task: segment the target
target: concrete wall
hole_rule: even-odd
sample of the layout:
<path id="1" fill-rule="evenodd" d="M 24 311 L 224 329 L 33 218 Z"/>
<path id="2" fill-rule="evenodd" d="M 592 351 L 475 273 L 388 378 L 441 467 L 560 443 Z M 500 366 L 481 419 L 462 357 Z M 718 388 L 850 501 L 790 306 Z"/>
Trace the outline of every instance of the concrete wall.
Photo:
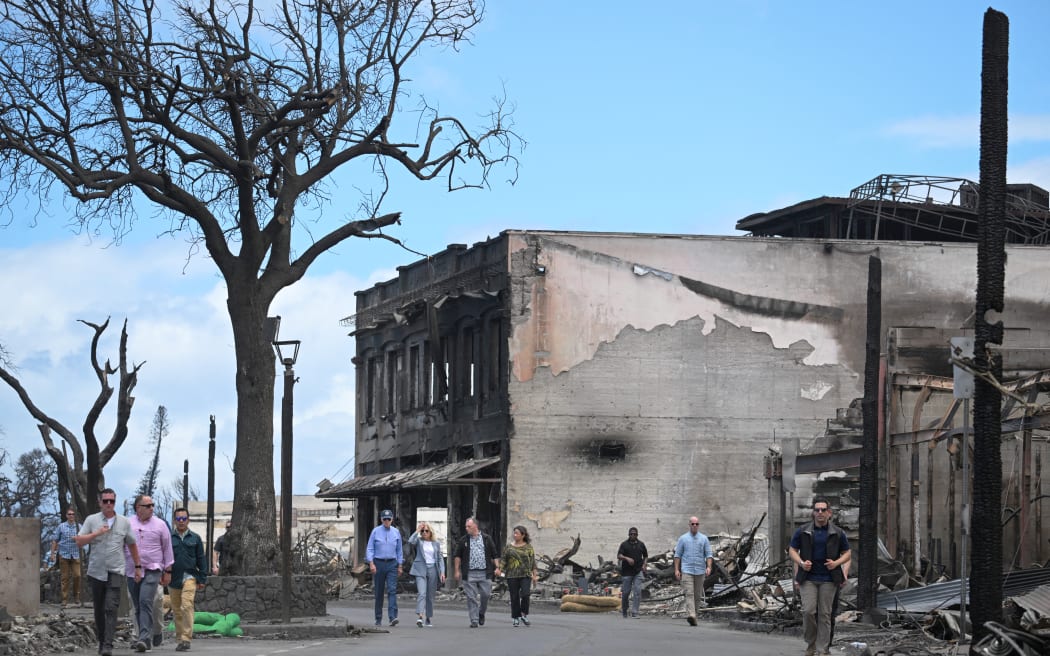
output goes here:
<path id="1" fill-rule="evenodd" d="M 743 532 L 767 509 L 762 456 L 781 437 L 798 437 L 803 447 L 822 434 L 827 420 L 862 394 L 868 256 L 876 253 L 883 259 L 883 326 L 921 326 L 950 329 L 970 325 L 976 279 L 976 245 L 707 237 L 656 237 L 647 235 L 509 232 L 508 243 L 511 271 L 510 400 L 513 416 L 507 477 L 508 527 L 520 522 L 531 528 L 538 552 L 552 554 L 582 533 L 581 560 L 612 556 L 630 525 L 638 526 L 651 553 L 670 549 L 692 514 L 699 515 L 704 533 Z M 1009 247 L 1005 321 L 1009 327 L 1042 326 L 1050 295 L 1050 263 L 1043 248 Z"/>
<path id="2" fill-rule="evenodd" d="M 41 521 L 36 518 L 0 518 L 0 606 L 5 607 L 8 613 L 15 616 L 28 616 L 38 614 L 40 606 L 40 566 L 41 560 L 40 549 Z"/>

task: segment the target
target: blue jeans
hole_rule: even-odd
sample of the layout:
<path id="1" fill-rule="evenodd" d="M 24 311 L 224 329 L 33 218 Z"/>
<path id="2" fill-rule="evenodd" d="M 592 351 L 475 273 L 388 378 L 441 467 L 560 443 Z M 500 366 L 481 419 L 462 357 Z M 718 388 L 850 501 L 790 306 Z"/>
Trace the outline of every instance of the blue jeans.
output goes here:
<path id="1" fill-rule="evenodd" d="M 136 582 L 133 577 L 127 577 L 127 585 L 130 599 L 133 605 L 136 624 L 138 629 L 138 640 L 152 646 L 154 618 L 154 602 L 157 590 L 162 574 L 162 570 L 146 570 L 140 581 Z"/>
<path id="2" fill-rule="evenodd" d="M 373 580 L 375 603 L 374 607 L 376 623 L 380 623 L 382 619 L 383 596 L 385 591 L 388 598 L 388 619 L 392 620 L 398 617 L 397 594 L 397 563 L 395 559 L 383 560 L 377 559 L 373 561 L 376 568 Z"/>
<path id="3" fill-rule="evenodd" d="M 633 575 L 626 575 L 622 576 L 621 591 L 621 610 L 624 617 L 628 616 L 628 607 L 630 604 L 630 611 L 632 616 L 637 617 L 639 613 L 641 590 L 643 579 L 643 575 L 641 573 Z"/>

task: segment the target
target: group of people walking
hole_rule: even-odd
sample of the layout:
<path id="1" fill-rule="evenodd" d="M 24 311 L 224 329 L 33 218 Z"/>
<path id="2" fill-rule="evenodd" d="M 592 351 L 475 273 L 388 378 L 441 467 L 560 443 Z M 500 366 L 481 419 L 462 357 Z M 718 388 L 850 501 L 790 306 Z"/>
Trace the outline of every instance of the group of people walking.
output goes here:
<path id="1" fill-rule="evenodd" d="M 696 516 L 689 518 L 689 530 L 678 538 L 674 550 L 674 577 L 681 583 L 685 597 L 687 621 L 692 626 L 697 626 L 697 609 L 705 607 L 704 582 L 711 573 L 713 554 L 709 538 L 699 531 L 699 520 Z M 642 586 L 645 574 L 645 567 L 649 557 L 646 545 L 638 539 L 638 529 L 632 526 L 628 531 L 628 539 L 621 543 L 617 553 L 617 559 L 620 563 L 621 583 L 621 612 L 623 617 L 638 618 Z"/>
<path id="2" fill-rule="evenodd" d="M 530 625 L 528 614 L 532 585 L 538 577 L 535 554 L 527 529 L 522 526 L 514 527 L 512 540 L 500 553 L 490 536 L 481 532 L 475 518 L 465 519 L 465 535 L 455 544 L 453 579 L 461 581 L 466 597 L 470 628 L 484 626 L 494 578 L 502 575 L 506 577 L 511 598 L 512 626 Z M 403 571 L 404 554 L 400 530 L 393 525 L 393 512 L 384 509 L 380 514 L 381 525 L 374 528 L 369 537 L 366 548 L 366 560 L 373 575 L 375 626 L 382 626 L 384 600 L 386 596 L 388 626 L 398 626 L 397 579 Z M 415 548 L 415 556 L 409 574 L 414 577 L 417 591 L 416 614 L 416 627 L 432 627 L 436 592 L 446 581 L 444 554 L 431 525 L 420 521 L 407 542 Z"/>
<path id="3" fill-rule="evenodd" d="M 174 529 L 154 514 L 154 502 L 148 495 L 137 495 L 134 500 L 134 515 L 127 517 L 116 514 L 116 492 L 106 487 L 99 495 L 100 512 L 88 516 L 82 525 L 77 524 L 75 510 L 66 510 L 67 522 L 59 527 L 52 549 L 61 559 L 63 604 L 79 603 L 79 556 L 81 548 L 91 547 L 87 570 L 87 582 L 91 593 L 99 655 L 112 656 L 122 586 L 126 586 L 132 603 L 136 629 L 132 648 L 139 653 L 146 652 L 161 644 L 158 592 L 162 585 L 168 588 L 174 615 L 177 643 L 175 651 L 188 651 L 192 640 L 195 593 L 206 585 L 207 568 L 202 537 L 189 529 L 189 512 L 181 507 L 174 511 Z"/>
<path id="4" fill-rule="evenodd" d="M 812 503 L 813 520 L 800 527 L 791 538 L 789 555 L 796 568 L 795 581 L 801 595 L 806 656 L 820 656 L 830 653 L 833 602 L 848 573 L 851 551 L 845 533 L 831 522 L 830 502 L 820 495 Z M 513 626 L 531 625 L 528 615 L 532 584 L 537 581 L 536 556 L 526 527 L 514 526 L 511 541 L 499 553 L 491 537 L 481 532 L 475 518 L 465 520 L 465 535 L 455 544 L 453 577 L 462 582 L 466 597 L 470 628 L 483 627 L 494 578 L 502 574 L 507 579 Z M 393 525 L 393 511 L 384 509 L 380 514 L 381 523 L 369 536 L 365 555 L 374 581 L 376 626 L 381 626 L 384 595 L 387 602 L 388 625 L 398 625 L 397 580 L 402 571 L 404 556 L 400 530 Z M 677 539 L 673 552 L 674 574 L 684 590 L 687 624 L 697 626 L 697 611 L 707 606 L 703 585 L 712 572 L 714 554 L 709 538 L 700 531 L 699 517 L 690 517 L 688 530 Z M 447 581 L 442 547 L 429 523 L 421 521 L 407 541 L 416 550 L 410 573 L 415 578 L 417 593 L 416 626 L 432 627 L 436 591 Z M 649 555 L 636 527 L 630 528 L 617 553 L 621 576 L 621 616 L 639 618 L 640 597 Z"/>

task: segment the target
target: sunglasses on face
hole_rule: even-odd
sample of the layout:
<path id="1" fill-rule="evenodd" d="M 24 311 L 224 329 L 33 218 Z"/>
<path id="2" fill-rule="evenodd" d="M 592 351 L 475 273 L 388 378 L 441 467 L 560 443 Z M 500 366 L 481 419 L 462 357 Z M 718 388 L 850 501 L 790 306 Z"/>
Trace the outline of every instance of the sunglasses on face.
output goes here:
<path id="1" fill-rule="evenodd" d="M 115 504 L 115 498 L 113 499 L 101 499 L 101 503 L 104 504 L 110 505 L 111 504 Z"/>
<path id="2" fill-rule="evenodd" d="M 819 513 L 826 512 L 830 512 L 830 508 L 814 508 L 813 511 Z"/>
<path id="3" fill-rule="evenodd" d="M 189 520 L 189 517 L 176 517 L 174 518 L 176 522 L 184 522 Z"/>
<path id="4" fill-rule="evenodd" d="M 691 522 L 690 525 L 693 526 L 698 526 L 699 524 L 700 523 L 695 523 Z"/>
<path id="5" fill-rule="evenodd" d="M 139 504 L 139 507 L 148 508 L 153 508 L 154 506 L 154 504 L 150 503 L 152 504 Z"/>

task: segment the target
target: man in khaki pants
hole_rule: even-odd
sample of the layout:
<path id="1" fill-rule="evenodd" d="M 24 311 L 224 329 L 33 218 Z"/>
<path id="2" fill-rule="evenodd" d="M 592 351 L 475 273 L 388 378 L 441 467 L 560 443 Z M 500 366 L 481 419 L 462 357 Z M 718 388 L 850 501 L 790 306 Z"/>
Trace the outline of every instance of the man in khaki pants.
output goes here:
<path id="1" fill-rule="evenodd" d="M 81 597 L 81 577 L 80 550 L 75 540 L 75 536 L 79 533 L 80 527 L 76 520 L 76 514 L 74 508 L 70 507 L 66 511 L 66 521 L 57 528 L 56 538 L 52 543 L 51 553 L 60 565 L 62 606 L 82 606 Z"/>
<path id="2" fill-rule="evenodd" d="M 706 577 L 711 575 L 713 560 L 713 553 L 708 537 L 699 531 L 699 518 L 694 516 L 689 519 L 689 531 L 681 536 L 677 541 L 674 552 L 675 577 L 682 583 L 686 601 L 687 622 L 692 626 L 697 626 L 697 609 L 705 607 L 704 584 Z"/>
<path id="3" fill-rule="evenodd" d="M 172 533 L 172 546 L 174 561 L 169 591 L 176 629 L 176 651 L 189 651 L 193 633 L 194 607 L 194 598 L 197 590 L 205 587 L 207 576 L 207 564 L 205 560 L 203 542 L 199 535 L 188 529 L 189 515 L 187 509 L 180 507 L 174 513 L 175 527 Z"/>

